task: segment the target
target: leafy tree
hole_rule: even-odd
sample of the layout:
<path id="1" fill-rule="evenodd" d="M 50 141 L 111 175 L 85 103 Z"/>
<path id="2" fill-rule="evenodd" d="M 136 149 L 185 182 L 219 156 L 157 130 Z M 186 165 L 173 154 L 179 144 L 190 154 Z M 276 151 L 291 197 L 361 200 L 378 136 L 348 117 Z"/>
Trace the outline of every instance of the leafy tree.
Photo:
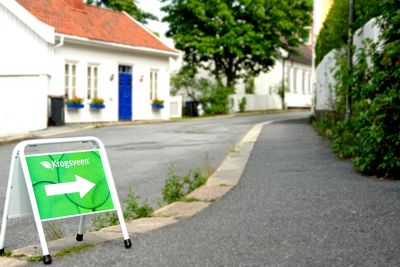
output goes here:
<path id="1" fill-rule="evenodd" d="M 312 7 L 312 0 L 181 0 L 160 0 L 166 4 L 162 9 L 168 15 L 162 20 L 169 23 L 170 27 L 167 36 L 174 39 L 176 47 L 184 52 L 184 61 L 191 67 L 201 67 L 212 72 L 219 84 L 225 77 L 226 87 L 233 88 L 237 80 L 249 74 L 256 75 L 263 71 L 267 71 L 274 63 L 274 59 L 279 56 L 277 51 L 281 48 L 291 51 L 300 44 L 308 36 L 311 19 L 310 15 Z"/>
<path id="2" fill-rule="evenodd" d="M 335 0 L 329 13 L 318 36 L 316 44 L 316 64 L 318 65 L 325 55 L 329 53 L 332 49 L 339 48 L 346 44 L 347 44 L 349 24 L 348 25 L 349 4 L 349 0 Z M 357 0 L 355 3 L 355 19 L 353 27 L 353 30 L 360 28 L 362 26 L 372 18 L 378 16 L 381 12 L 379 8 L 381 1 L 375 0 Z"/>
<path id="3" fill-rule="evenodd" d="M 86 2 L 89 4 L 93 4 L 99 6 L 103 5 L 113 10 L 120 11 L 124 11 L 126 12 L 140 22 L 144 24 L 146 24 L 148 20 L 158 20 L 158 18 L 152 14 L 147 12 L 145 12 L 138 8 L 136 0 L 87 0 Z"/>

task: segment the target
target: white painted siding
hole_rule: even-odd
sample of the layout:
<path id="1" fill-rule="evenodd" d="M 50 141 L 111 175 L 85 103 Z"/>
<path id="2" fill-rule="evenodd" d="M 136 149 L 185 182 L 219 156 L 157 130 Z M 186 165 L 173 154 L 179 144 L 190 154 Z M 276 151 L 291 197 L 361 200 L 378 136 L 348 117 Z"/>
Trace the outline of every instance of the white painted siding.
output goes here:
<path id="1" fill-rule="evenodd" d="M 48 76 L 26 76 L 24 77 L 0 77 L 0 93 L 3 100 L 0 106 L 0 137 L 15 135 L 25 134 L 30 131 L 42 129 L 47 127 L 47 98 Z"/>
<path id="2" fill-rule="evenodd" d="M 147 54 L 139 54 L 121 50 L 88 47 L 88 46 L 65 43 L 64 46 L 57 48 L 55 52 L 56 62 L 50 92 L 51 95 L 64 95 L 64 66 L 65 62 L 75 62 L 77 66 L 77 97 L 86 98 L 87 86 L 87 68 L 88 64 L 94 64 L 98 65 L 99 77 L 98 91 L 99 97 L 105 99 L 106 109 L 96 111 L 90 110 L 89 105 L 90 101 L 85 99 L 85 108 L 78 110 L 72 110 L 67 109 L 65 115 L 66 122 L 118 121 L 118 65 L 125 65 L 132 66 L 132 120 L 169 119 L 169 58 L 154 56 Z M 158 97 L 164 100 L 165 108 L 161 110 L 154 111 L 151 107 L 150 92 L 150 70 L 158 70 Z"/>
<path id="3" fill-rule="evenodd" d="M 35 20 L 15 3 L 9 1 L 5 1 L 0 4 L 0 93 L 3 100 L 0 106 L 0 136 L 4 136 L 24 134 L 30 131 L 42 129 L 47 127 L 47 102 L 49 75 L 51 67 L 51 56 L 52 52 L 51 45 L 30 26 L 23 21 Z M 35 25 L 44 30 L 51 33 L 50 29 L 36 21 Z M 20 18 L 14 15 L 9 8 L 25 16 Z"/>
<path id="4" fill-rule="evenodd" d="M 22 21 L 0 4 L 0 36 L 1 40 L 0 45 L 0 57 L 1 61 L 0 66 L 0 75 L 16 75 L 48 74 L 51 67 L 51 55 L 52 51 L 51 44 L 48 43 Z"/>

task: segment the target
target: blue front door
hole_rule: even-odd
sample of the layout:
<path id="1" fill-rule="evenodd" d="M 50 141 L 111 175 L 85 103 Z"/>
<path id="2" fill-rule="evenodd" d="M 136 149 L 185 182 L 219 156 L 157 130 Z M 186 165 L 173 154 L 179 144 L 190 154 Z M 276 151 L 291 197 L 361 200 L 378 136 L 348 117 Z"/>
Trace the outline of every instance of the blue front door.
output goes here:
<path id="1" fill-rule="evenodd" d="M 128 73 L 119 73 L 119 120 L 131 120 L 132 118 L 132 74 Z"/>

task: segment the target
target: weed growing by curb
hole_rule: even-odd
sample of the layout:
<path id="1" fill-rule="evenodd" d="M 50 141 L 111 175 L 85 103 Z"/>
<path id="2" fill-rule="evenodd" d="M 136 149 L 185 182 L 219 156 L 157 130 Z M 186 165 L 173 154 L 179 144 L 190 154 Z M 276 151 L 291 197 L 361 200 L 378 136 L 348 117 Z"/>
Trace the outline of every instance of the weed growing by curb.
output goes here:
<path id="1" fill-rule="evenodd" d="M 179 200 L 184 197 L 184 193 L 183 191 L 184 185 L 181 180 L 182 180 L 182 178 L 176 174 L 175 165 L 171 162 L 168 167 L 168 176 L 162 189 L 162 193 L 163 199 L 165 202 L 169 204 L 178 200 Z"/>
<path id="2" fill-rule="evenodd" d="M 71 247 L 65 248 L 62 250 L 56 253 L 55 254 L 54 256 L 58 257 L 62 257 L 67 255 L 75 253 L 92 248 L 96 245 L 90 243 L 86 243 L 84 244 L 75 245 Z"/>
<path id="3" fill-rule="evenodd" d="M 131 220 L 144 217 L 151 217 L 154 211 L 154 209 L 145 201 L 141 206 L 137 201 L 141 198 L 134 193 L 133 187 L 128 187 L 128 193 L 124 202 L 126 204 L 126 208 L 123 212 L 125 220 Z M 99 230 L 106 227 L 115 225 L 119 224 L 118 216 L 117 216 L 116 212 L 108 212 L 103 214 L 98 215 L 92 218 L 92 225 L 94 226 L 95 230 Z"/>
<path id="4" fill-rule="evenodd" d="M 27 262 L 30 262 L 31 263 L 43 261 L 43 256 L 41 255 L 35 255 L 27 258 Z"/>
<path id="5" fill-rule="evenodd" d="M 4 254 L 1 256 L 5 257 L 9 257 L 14 256 L 12 254 L 12 250 L 8 249 L 5 249 Z"/>
<path id="6" fill-rule="evenodd" d="M 190 170 L 187 175 L 183 176 L 176 175 L 175 165 L 171 162 L 168 167 L 168 176 L 162 189 L 162 195 L 165 202 L 169 204 L 176 201 L 182 201 L 186 195 L 194 190 L 199 187 L 205 184 L 207 180 L 203 175 L 199 167 L 194 170 Z"/>

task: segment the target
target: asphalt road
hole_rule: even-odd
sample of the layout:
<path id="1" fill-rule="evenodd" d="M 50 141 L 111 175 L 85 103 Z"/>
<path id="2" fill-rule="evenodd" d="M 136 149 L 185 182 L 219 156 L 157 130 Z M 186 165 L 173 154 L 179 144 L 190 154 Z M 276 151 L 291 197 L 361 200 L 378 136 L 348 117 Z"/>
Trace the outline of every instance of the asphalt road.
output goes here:
<path id="1" fill-rule="evenodd" d="M 302 121 L 279 122 L 265 126 L 253 151 L 239 184 L 219 201 L 195 216 L 191 218 L 147 234 L 132 236 L 133 248 L 126 250 L 120 240 L 109 242 L 87 251 L 55 260 L 53 266 L 234 266 L 400 266 L 400 256 L 398 252 L 400 244 L 399 210 L 400 183 L 396 181 L 387 181 L 360 175 L 353 170 L 350 162 L 337 159 L 330 149 L 328 143 L 315 133 L 309 125 Z M 31 266 L 41 266 L 41 262 Z"/>
<path id="2" fill-rule="evenodd" d="M 142 201 L 146 200 L 154 207 L 161 198 L 161 189 L 167 176 L 168 163 L 174 163 L 178 174 L 184 174 L 197 167 L 204 169 L 218 166 L 233 147 L 241 138 L 255 123 L 272 120 L 306 117 L 306 112 L 269 115 L 229 117 L 224 117 L 157 124 L 117 126 L 113 127 L 97 128 L 53 137 L 88 136 L 96 136 L 104 142 L 110 162 L 120 200 L 124 200 L 129 186 L 133 186 L 137 195 L 141 197 Z M 5 246 L 9 248 L 16 248 L 32 244 L 39 243 L 33 219 L 29 217 L 10 219 L 8 223 Z M 0 146 L 0 193 L 0 216 L 3 215 L 4 204 L 11 154 L 14 144 Z M 76 218 L 55 221 L 55 227 L 67 235 L 75 233 L 78 223 Z"/>

